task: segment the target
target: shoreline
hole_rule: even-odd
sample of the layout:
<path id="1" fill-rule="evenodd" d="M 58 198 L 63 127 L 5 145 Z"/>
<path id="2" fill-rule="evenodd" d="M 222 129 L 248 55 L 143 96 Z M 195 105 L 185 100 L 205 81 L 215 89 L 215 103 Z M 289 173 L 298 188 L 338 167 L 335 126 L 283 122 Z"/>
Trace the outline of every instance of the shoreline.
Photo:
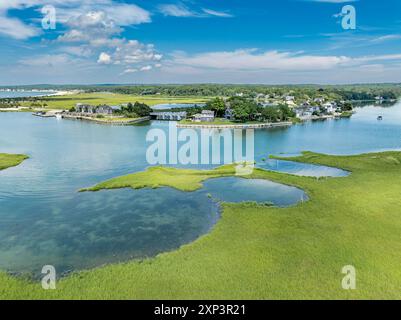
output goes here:
<path id="1" fill-rule="evenodd" d="M 5 90 L 0 89 L 0 93 L 14 93 L 18 92 L 25 93 L 41 93 L 37 95 L 12 96 L 8 96 L 2 97 L 0 95 L 0 100 L 5 99 L 26 99 L 39 98 L 43 98 L 59 96 L 66 96 L 80 93 L 83 91 L 79 90 L 27 90 Z"/>
<path id="2" fill-rule="evenodd" d="M 120 125 L 128 125 L 140 123 L 145 122 L 150 120 L 150 117 L 132 118 L 134 119 L 128 120 L 120 120 L 122 121 L 114 120 L 107 120 L 107 118 L 103 118 L 101 119 L 83 116 L 76 115 L 72 115 L 62 114 L 62 119 L 76 120 L 80 120 L 93 122 L 101 124 Z M 117 119 L 119 118 L 115 118 L 113 119 Z"/>
<path id="3" fill-rule="evenodd" d="M 288 127 L 293 125 L 293 123 L 291 122 L 266 123 L 254 124 L 199 124 L 180 124 L 178 121 L 177 126 L 177 128 L 197 128 L 218 129 L 260 129 L 267 128 L 284 127 Z"/>

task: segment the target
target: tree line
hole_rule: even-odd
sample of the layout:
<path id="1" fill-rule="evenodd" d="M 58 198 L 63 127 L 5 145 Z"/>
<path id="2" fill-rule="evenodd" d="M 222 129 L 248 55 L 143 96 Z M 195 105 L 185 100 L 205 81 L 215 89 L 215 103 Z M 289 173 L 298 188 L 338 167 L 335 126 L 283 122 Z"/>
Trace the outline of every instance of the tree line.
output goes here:
<path id="1" fill-rule="evenodd" d="M 253 100 L 242 97 L 232 97 L 226 100 L 219 98 L 214 98 L 207 103 L 205 108 L 212 110 L 215 112 L 216 117 L 222 117 L 226 116 L 229 110 L 232 120 L 239 122 L 260 121 L 276 122 L 287 121 L 296 116 L 295 113 L 285 104 L 274 106 L 263 106 L 257 103 Z"/>

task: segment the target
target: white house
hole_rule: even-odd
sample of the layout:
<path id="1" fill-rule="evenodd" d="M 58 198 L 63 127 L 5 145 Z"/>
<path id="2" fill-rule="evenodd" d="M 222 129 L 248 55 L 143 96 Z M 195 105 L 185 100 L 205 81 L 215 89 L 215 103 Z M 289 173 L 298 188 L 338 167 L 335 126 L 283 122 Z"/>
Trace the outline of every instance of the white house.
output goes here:
<path id="1" fill-rule="evenodd" d="M 307 109 L 308 111 L 312 113 L 315 112 L 320 112 L 320 107 L 318 106 L 309 106 Z"/>
<path id="2" fill-rule="evenodd" d="M 79 113 L 94 114 L 112 114 L 113 112 L 113 108 L 107 105 L 94 106 L 86 104 L 78 103 L 77 103 L 75 107 L 75 111 Z"/>
<path id="3" fill-rule="evenodd" d="M 297 118 L 302 119 L 306 119 L 311 117 L 312 116 L 312 112 L 308 109 L 310 108 L 301 107 L 297 107 L 299 108 L 295 108 L 294 110 Z"/>
<path id="4" fill-rule="evenodd" d="M 336 112 L 337 106 L 335 102 L 327 102 L 322 105 L 323 109 L 324 107 L 327 113 L 332 113 Z"/>
<path id="5" fill-rule="evenodd" d="M 294 101 L 295 99 L 295 97 L 293 96 L 287 95 L 289 96 L 286 96 L 284 97 L 285 101 L 289 102 L 290 101 Z"/>
<path id="6" fill-rule="evenodd" d="M 195 114 L 193 117 L 193 121 L 198 122 L 210 122 L 214 121 L 215 117 L 214 111 L 210 110 L 202 110 L 202 113 L 200 114 Z"/>
<path id="7" fill-rule="evenodd" d="M 314 103 L 315 102 L 320 104 L 324 102 L 326 100 L 322 97 L 318 97 L 314 99 Z"/>

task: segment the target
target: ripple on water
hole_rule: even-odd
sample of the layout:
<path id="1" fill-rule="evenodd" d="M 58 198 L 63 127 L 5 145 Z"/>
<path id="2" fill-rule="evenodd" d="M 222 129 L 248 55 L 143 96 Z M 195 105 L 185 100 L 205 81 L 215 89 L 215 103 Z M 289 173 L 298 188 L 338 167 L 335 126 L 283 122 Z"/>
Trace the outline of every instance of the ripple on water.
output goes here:
<path id="1" fill-rule="evenodd" d="M 268 159 L 265 161 L 261 161 L 257 162 L 256 167 L 261 168 L 267 170 L 288 173 L 300 176 L 321 177 L 344 177 L 349 176 L 350 172 L 337 168 L 320 165 L 309 164 L 284 160 Z"/>
<path id="2" fill-rule="evenodd" d="M 74 193 L 62 198 L 35 197 L 34 201 L 22 197 L 17 201 L 5 201 L 0 208 L 0 268 L 13 272 L 39 274 L 42 266 L 47 264 L 54 265 L 59 273 L 98 266 L 108 263 L 153 256 L 159 253 L 175 249 L 198 238 L 202 234 L 207 233 L 217 220 L 219 215 L 219 206 L 215 199 L 228 202 L 252 201 L 263 202 L 271 202 L 279 206 L 291 205 L 307 199 L 305 193 L 297 188 L 283 185 L 265 180 L 230 177 L 228 178 L 217 178 L 205 181 L 204 188 L 194 192 L 183 192 L 171 188 L 106 190 L 98 192 Z"/>

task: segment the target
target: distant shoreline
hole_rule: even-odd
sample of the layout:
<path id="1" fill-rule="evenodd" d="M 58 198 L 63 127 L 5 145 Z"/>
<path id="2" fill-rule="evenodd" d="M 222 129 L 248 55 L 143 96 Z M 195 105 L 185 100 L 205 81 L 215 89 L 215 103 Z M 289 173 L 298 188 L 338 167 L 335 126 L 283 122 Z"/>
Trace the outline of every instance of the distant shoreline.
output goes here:
<path id="1" fill-rule="evenodd" d="M 35 98 L 42 98 L 56 96 L 60 96 L 76 94 L 82 91 L 77 90 L 68 90 L 70 91 L 62 90 L 20 90 L 4 89 L 0 89 L 0 99 L 14 99 Z M 2 96 L 1 94 L 3 93 L 9 93 L 13 94 L 16 93 L 16 94 L 20 93 L 23 95 L 9 96 Z"/>

